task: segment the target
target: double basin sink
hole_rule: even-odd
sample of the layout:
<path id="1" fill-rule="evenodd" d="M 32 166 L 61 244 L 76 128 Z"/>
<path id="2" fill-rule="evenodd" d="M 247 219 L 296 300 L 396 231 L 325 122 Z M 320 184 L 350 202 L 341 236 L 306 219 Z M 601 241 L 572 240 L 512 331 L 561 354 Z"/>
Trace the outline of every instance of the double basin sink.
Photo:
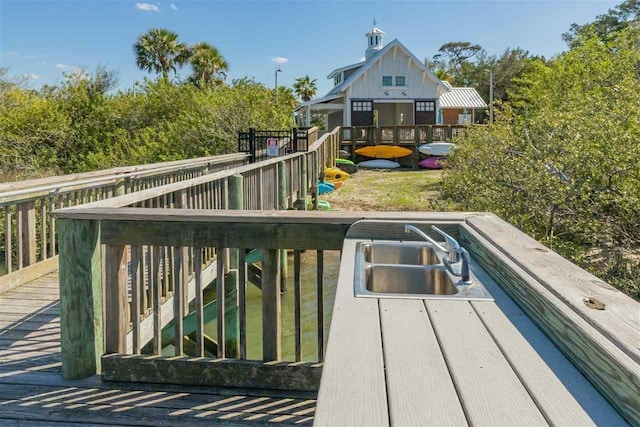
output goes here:
<path id="1" fill-rule="evenodd" d="M 356 250 L 355 277 L 355 297 L 393 298 L 444 299 L 489 300 L 493 299 L 481 283 L 475 280 L 469 284 L 463 282 L 449 271 L 442 260 L 447 254 L 427 242 L 399 241 L 368 241 L 357 243 Z"/>

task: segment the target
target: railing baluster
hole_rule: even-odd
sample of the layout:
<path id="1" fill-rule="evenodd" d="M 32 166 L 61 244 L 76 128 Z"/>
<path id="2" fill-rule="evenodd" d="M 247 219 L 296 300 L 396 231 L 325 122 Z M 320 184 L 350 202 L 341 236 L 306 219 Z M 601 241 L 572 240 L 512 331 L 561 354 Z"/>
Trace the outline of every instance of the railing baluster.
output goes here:
<path id="1" fill-rule="evenodd" d="M 106 317 L 105 322 L 106 328 L 105 341 L 106 353 L 122 353 L 126 352 L 126 337 L 128 322 L 128 311 L 127 278 L 127 260 L 125 246 L 121 245 L 105 245 L 106 260 L 105 273 L 105 295 Z"/>
<path id="2" fill-rule="evenodd" d="M 318 361 L 322 363 L 324 352 L 324 315 L 323 292 L 323 279 L 324 253 L 320 249 L 317 253 L 317 320 L 318 342 Z"/>
<path id="3" fill-rule="evenodd" d="M 50 258 L 56 255 L 57 248 L 56 247 L 56 220 L 51 214 L 49 217 L 49 221 L 50 227 L 49 225 L 50 239 Z M 55 205 L 55 201 L 52 196 L 49 200 L 49 213 L 53 212 Z"/>
<path id="4" fill-rule="evenodd" d="M 41 241 L 41 255 L 40 253 L 41 260 L 47 260 L 47 214 L 46 203 L 45 199 L 40 199 L 40 213 L 41 219 L 40 217 L 41 227 L 40 233 Z"/>
<path id="5" fill-rule="evenodd" d="M 203 300 L 202 275 L 202 248 L 194 248 L 195 252 L 195 258 L 194 262 L 195 266 L 195 302 L 196 324 L 196 356 L 200 357 L 204 357 L 204 348 L 203 329 L 204 325 Z"/>
<path id="6" fill-rule="evenodd" d="M 261 249 L 262 255 L 262 278 L 261 285 L 262 289 L 263 347 L 263 361 L 273 361 L 281 359 L 280 301 L 280 271 L 279 267 L 280 261 L 278 249 Z"/>
<path id="7" fill-rule="evenodd" d="M 131 246 L 131 261 L 130 265 L 131 275 L 132 315 L 132 326 L 133 348 L 133 354 L 140 354 L 141 350 L 140 333 L 141 296 L 141 289 L 140 260 L 141 246 Z"/>
<path id="8" fill-rule="evenodd" d="M 24 228 L 23 220 L 23 216 L 21 210 L 20 205 L 17 205 L 16 210 L 16 227 L 17 249 L 16 253 L 17 257 L 17 269 L 19 270 L 23 268 L 23 256 L 24 252 L 23 243 L 23 226 Z"/>
<path id="9" fill-rule="evenodd" d="M 295 349 L 295 362 L 301 361 L 301 318 L 301 254 L 300 250 L 294 250 L 294 327 Z"/>
<path id="10" fill-rule="evenodd" d="M 12 251 L 11 214 L 11 206 L 4 206 L 5 218 L 5 266 L 7 274 L 12 273 Z"/>
<path id="11" fill-rule="evenodd" d="M 180 356 L 184 353 L 183 344 L 183 328 L 184 306 L 182 301 L 183 293 L 183 283 L 182 283 L 184 264 L 183 259 L 183 252 L 181 247 L 173 247 L 174 257 L 174 293 L 173 297 L 174 317 L 174 329 L 175 333 L 174 337 L 175 355 Z"/>
<path id="12" fill-rule="evenodd" d="M 240 359 L 245 361 L 246 357 L 246 294 L 247 286 L 246 282 L 247 276 L 246 253 L 246 249 L 242 248 L 238 250 L 238 277 L 239 299 L 239 327 L 240 349 Z"/>
<path id="13" fill-rule="evenodd" d="M 217 348 L 218 352 L 217 356 L 220 358 L 225 358 L 225 315 L 224 282 L 224 275 L 226 262 L 225 257 L 226 252 L 224 248 L 216 247 L 217 263 L 216 290 L 217 306 Z"/>

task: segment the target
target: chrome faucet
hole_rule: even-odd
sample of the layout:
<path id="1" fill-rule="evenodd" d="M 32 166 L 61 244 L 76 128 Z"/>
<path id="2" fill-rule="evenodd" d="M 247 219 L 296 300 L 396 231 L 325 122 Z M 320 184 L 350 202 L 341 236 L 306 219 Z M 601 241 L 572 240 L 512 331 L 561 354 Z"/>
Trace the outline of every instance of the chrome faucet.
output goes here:
<path id="1" fill-rule="evenodd" d="M 410 225 L 405 225 L 404 228 L 405 233 L 409 233 L 412 231 L 420 236 L 441 251 L 447 253 L 443 259 L 443 262 L 450 273 L 461 278 L 462 284 L 471 284 L 469 271 L 470 257 L 468 251 L 463 247 L 452 237 L 437 227 L 432 225 L 432 229 L 440 234 L 444 237 L 448 249 L 445 248 L 418 228 Z"/>

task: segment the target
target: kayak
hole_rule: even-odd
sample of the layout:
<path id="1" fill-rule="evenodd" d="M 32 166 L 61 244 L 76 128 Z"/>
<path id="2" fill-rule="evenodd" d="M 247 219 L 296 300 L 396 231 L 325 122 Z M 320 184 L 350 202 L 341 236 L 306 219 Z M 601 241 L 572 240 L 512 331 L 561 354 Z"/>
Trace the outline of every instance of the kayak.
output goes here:
<path id="1" fill-rule="evenodd" d="M 346 180 L 350 178 L 350 175 L 344 171 L 340 169 L 330 167 L 332 168 L 326 168 L 324 172 L 325 176 L 325 179 L 329 181 L 342 181 Z"/>
<path id="2" fill-rule="evenodd" d="M 418 149 L 423 154 L 433 156 L 445 156 L 452 153 L 456 146 L 452 143 L 444 142 L 434 142 L 421 145 Z"/>
<path id="3" fill-rule="evenodd" d="M 335 190 L 335 186 L 332 183 L 328 182 L 322 182 L 318 184 L 318 194 L 320 194 L 320 195 L 332 192 Z"/>
<path id="4" fill-rule="evenodd" d="M 357 172 L 358 171 L 358 167 L 356 164 L 338 163 L 337 162 L 336 167 L 339 169 L 349 174 L 353 174 Z"/>
<path id="5" fill-rule="evenodd" d="M 337 158 L 339 159 L 335 159 L 335 162 L 338 166 L 338 164 L 342 164 L 355 165 L 355 163 L 351 161 L 352 160 Z"/>
<path id="6" fill-rule="evenodd" d="M 379 159 L 371 160 L 365 161 L 358 163 L 359 168 L 376 169 L 392 169 L 399 168 L 401 165 L 397 162 L 389 160 Z"/>
<path id="7" fill-rule="evenodd" d="M 347 159 L 351 157 L 351 155 L 348 151 L 344 150 L 339 150 L 339 157 L 343 159 Z"/>
<path id="8" fill-rule="evenodd" d="M 427 169 L 442 169 L 442 165 L 440 162 L 441 158 L 435 157 L 429 157 L 419 162 L 419 166 L 422 168 Z"/>
<path id="9" fill-rule="evenodd" d="M 370 157 L 378 159 L 392 159 L 404 157 L 413 154 L 412 150 L 403 147 L 388 145 L 377 145 L 375 146 L 369 146 L 358 149 L 356 153 L 363 156 Z"/>

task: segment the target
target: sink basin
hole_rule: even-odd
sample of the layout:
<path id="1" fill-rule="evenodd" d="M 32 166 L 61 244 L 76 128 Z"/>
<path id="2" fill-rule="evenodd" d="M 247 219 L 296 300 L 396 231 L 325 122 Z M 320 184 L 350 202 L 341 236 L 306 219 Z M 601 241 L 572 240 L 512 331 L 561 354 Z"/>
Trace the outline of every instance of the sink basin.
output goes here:
<path id="1" fill-rule="evenodd" d="M 434 265 L 440 262 L 435 252 L 431 246 L 423 243 L 407 242 L 400 243 L 378 242 L 367 243 L 362 245 L 362 249 L 365 262 L 375 264 L 392 264 L 415 265 Z"/>
<path id="2" fill-rule="evenodd" d="M 470 285 L 448 271 L 442 260 L 446 253 L 427 242 L 383 240 L 359 241 L 356 246 L 354 280 L 354 295 L 358 297 L 379 298 L 393 298 L 463 300 L 493 300 L 481 282 L 474 277 Z"/>
<path id="3" fill-rule="evenodd" d="M 365 268 L 365 287 L 367 291 L 377 293 L 407 294 L 426 295 L 452 295 L 458 293 L 458 290 L 443 267 L 406 266 L 384 265 L 370 265 Z"/>

